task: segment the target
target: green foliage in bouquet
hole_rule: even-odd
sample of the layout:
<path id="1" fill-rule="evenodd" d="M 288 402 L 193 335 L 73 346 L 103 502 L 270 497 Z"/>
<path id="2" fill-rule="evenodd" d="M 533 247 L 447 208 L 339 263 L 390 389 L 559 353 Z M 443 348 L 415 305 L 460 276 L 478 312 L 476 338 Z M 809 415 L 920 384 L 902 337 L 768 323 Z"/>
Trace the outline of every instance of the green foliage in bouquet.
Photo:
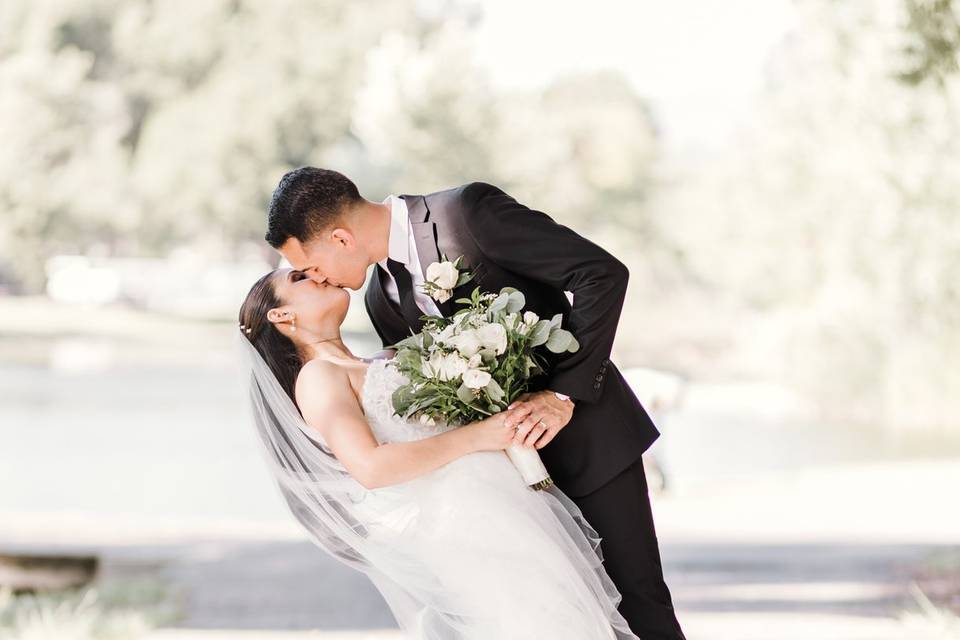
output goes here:
<path id="1" fill-rule="evenodd" d="M 459 298 L 455 303 L 466 305 L 450 318 L 426 315 L 423 330 L 392 346 L 397 349 L 394 364 L 410 381 L 393 392 L 392 403 L 397 414 L 407 418 L 414 417 L 429 425 L 439 420 L 452 424 L 463 424 L 478 420 L 503 410 L 528 388 L 530 379 L 544 371 L 544 357 L 538 350 L 544 348 L 554 353 L 576 352 L 580 345 L 569 331 L 561 328 L 561 313 L 548 320 L 541 319 L 531 311 L 523 312 L 525 297 L 519 290 L 506 286 L 498 294 L 481 292 L 477 286 L 469 298 Z"/>

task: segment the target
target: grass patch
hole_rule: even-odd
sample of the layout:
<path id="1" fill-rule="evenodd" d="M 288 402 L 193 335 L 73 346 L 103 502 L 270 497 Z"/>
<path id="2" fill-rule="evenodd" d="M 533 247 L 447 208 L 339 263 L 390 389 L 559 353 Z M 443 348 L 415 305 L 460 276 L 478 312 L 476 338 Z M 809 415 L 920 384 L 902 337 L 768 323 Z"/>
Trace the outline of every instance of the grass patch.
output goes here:
<path id="1" fill-rule="evenodd" d="M 181 614 L 179 607 L 174 603 L 166 586 L 155 580 L 138 579 L 115 582 L 104 586 L 93 586 L 77 589 L 16 595 L 8 588 L 0 588 L 0 636 L 6 640 L 128 640 L 140 638 L 157 626 L 175 621 Z"/>

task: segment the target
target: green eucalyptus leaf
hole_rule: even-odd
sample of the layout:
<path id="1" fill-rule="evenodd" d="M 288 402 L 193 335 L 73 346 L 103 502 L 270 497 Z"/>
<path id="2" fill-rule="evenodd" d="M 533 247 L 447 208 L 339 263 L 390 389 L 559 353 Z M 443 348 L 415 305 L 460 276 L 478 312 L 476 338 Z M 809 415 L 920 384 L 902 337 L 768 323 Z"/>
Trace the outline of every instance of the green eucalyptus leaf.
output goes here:
<path id="1" fill-rule="evenodd" d="M 525 297 L 523 293 L 519 291 L 514 291 L 509 294 L 508 304 L 506 308 L 509 313 L 513 313 L 522 310 L 525 304 Z"/>
<path id="2" fill-rule="evenodd" d="M 533 327 L 528 334 L 531 346 L 535 347 L 546 343 L 550 335 L 551 329 L 551 325 L 550 321 L 544 320 L 539 320 Z"/>
<path id="3" fill-rule="evenodd" d="M 414 395 L 412 385 L 408 384 L 399 387 L 394 391 L 391 397 L 393 407 L 396 413 L 401 415 L 405 413 L 414 400 Z"/>
<path id="4" fill-rule="evenodd" d="M 554 353 L 561 353 L 566 351 L 573 337 L 571 333 L 563 329 L 555 329 L 550 335 L 545 345 L 548 350 Z"/>
<path id="5" fill-rule="evenodd" d="M 491 313 L 496 313 L 501 311 L 505 309 L 509 302 L 509 293 L 501 293 L 491 304 L 488 310 Z"/>
<path id="6" fill-rule="evenodd" d="M 466 384 L 461 384 L 457 391 L 457 396 L 463 403 L 467 404 L 471 404 L 475 400 L 475 396 L 473 390 L 466 386 Z"/>
<path id="7" fill-rule="evenodd" d="M 410 349 L 405 349 L 400 351 L 396 354 L 395 358 L 399 365 L 403 369 L 410 369 L 420 371 L 422 366 L 420 352 Z"/>
<path id="8" fill-rule="evenodd" d="M 485 389 L 489 398 L 494 402 L 498 402 L 504 397 L 504 392 L 502 388 L 495 379 L 491 378 L 490 382 L 486 385 Z"/>

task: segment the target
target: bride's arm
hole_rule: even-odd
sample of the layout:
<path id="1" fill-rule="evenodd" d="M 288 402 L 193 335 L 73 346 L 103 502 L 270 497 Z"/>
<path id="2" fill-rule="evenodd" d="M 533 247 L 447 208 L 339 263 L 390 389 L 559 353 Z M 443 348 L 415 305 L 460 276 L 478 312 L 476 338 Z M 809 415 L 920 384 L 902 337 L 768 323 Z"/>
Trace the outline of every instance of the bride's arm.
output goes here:
<path id="1" fill-rule="evenodd" d="M 325 362 L 314 362 L 300 373 L 297 383 L 297 400 L 307 424 L 319 432 L 334 454 L 352 476 L 364 486 L 371 489 L 407 481 L 436 469 L 462 456 L 476 451 L 504 449 L 509 445 L 515 432 L 513 428 L 504 425 L 505 412 L 482 421 L 444 432 L 434 436 L 410 442 L 396 442 L 381 444 L 376 440 L 352 390 L 347 374 L 341 367 Z"/>

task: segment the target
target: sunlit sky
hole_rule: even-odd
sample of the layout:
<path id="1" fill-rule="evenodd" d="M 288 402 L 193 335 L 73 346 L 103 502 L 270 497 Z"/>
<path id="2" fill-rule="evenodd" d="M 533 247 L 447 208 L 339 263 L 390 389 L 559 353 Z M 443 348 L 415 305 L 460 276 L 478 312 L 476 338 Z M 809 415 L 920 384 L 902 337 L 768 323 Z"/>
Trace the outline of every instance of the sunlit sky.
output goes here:
<path id="1" fill-rule="evenodd" d="M 701 156 L 725 146 L 741 121 L 749 116 L 752 100 L 763 82 L 764 66 L 771 49 L 781 41 L 793 24 L 793 9 L 790 0 L 687 0 L 655 1 L 593 0 L 588 3 L 564 3 L 541 0 L 484 0 L 485 19 L 480 34 L 478 59 L 492 71 L 496 81 L 504 87 L 542 85 L 558 74 L 574 70 L 610 67 L 622 70 L 639 94 L 650 101 L 664 133 L 668 153 L 678 156 Z"/>

